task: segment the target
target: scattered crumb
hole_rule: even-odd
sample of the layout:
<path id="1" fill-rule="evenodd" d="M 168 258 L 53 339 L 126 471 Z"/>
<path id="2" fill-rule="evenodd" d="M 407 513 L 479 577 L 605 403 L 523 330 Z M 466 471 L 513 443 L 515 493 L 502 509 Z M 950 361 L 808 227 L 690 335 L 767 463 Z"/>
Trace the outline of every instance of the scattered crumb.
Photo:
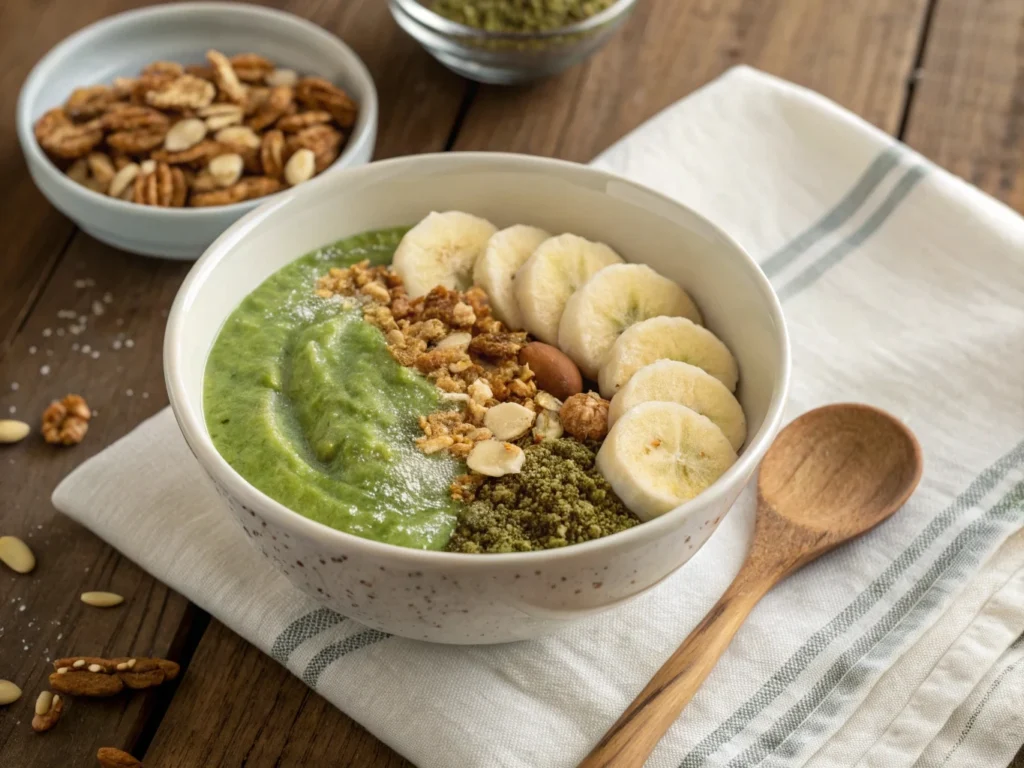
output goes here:
<path id="1" fill-rule="evenodd" d="M 9 385 L 12 391 L 16 391 L 18 390 L 20 386 L 18 382 L 13 382 Z"/>
<path id="2" fill-rule="evenodd" d="M 128 339 L 124 341 L 124 346 L 129 349 L 134 347 L 134 342 L 132 339 Z"/>
<path id="3" fill-rule="evenodd" d="M 134 394 L 133 390 L 129 388 L 125 392 L 126 395 L 130 397 Z"/>
<path id="4" fill-rule="evenodd" d="M 104 304 L 97 300 L 92 301 L 92 311 L 94 315 L 99 316 L 104 314 L 105 310 Z"/>
<path id="5" fill-rule="evenodd" d="M 113 295 L 109 292 L 105 292 L 102 301 L 106 304 L 111 304 L 113 301 Z"/>
<path id="6" fill-rule="evenodd" d="M 118 327 L 122 326 L 124 322 L 123 318 L 117 318 L 115 322 Z"/>
<path id="7" fill-rule="evenodd" d="M 123 344 L 121 340 L 118 339 L 114 341 L 113 340 L 112 347 L 114 350 L 119 350 L 122 348 Z"/>
<path id="8" fill-rule="evenodd" d="M 25 604 L 21 604 L 23 605 L 19 606 L 19 612 L 23 612 L 25 611 L 27 606 Z"/>
<path id="9" fill-rule="evenodd" d="M 53 334 L 52 329 L 48 328 L 44 328 L 42 332 L 42 336 L 45 337 L 49 337 Z"/>
<path id="10" fill-rule="evenodd" d="M 64 328 L 58 328 L 56 331 L 56 335 L 59 337 L 63 337 L 65 335 L 65 331 Z"/>
<path id="11" fill-rule="evenodd" d="M 82 350 L 83 354 L 87 354 L 91 352 L 91 346 L 88 344 L 86 344 L 81 347 L 81 352 Z"/>
<path id="12" fill-rule="evenodd" d="M 88 321 L 88 317 L 84 315 L 79 315 L 78 320 L 79 325 L 86 325 Z"/>
<path id="13" fill-rule="evenodd" d="M 75 319 L 77 316 L 77 312 L 74 310 L 58 310 L 57 315 L 58 319 Z"/>
<path id="14" fill-rule="evenodd" d="M 35 355 L 37 351 L 37 347 L 35 345 L 31 345 L 28 350 L 30 355 Z"/>
<path id="15" fill-rule="evenodd" d="M 142 394 L 142 398 L 144 399 L 148 399 L 149 395 L 149 393 L 147 392 L 143 392 Z"/>
<path id="16" fill-rule="evenodd" d="M 72 351 L 77 351 L 80 349 L 80 345 L 76 342 L 74 343 L 73 343 L 71 347 Z"/>
<path id="17" fill-rule="evenodd" d="M 17 411 L 16 406 L 10 406 L 9 409 L 9 413 L 14 415 Z"/>
<path id="18" fill-rule="evenodd" d="M 43 365 L 40 369 L 40 374 L 44 376 L 49 374 L 50 372 L 50 366 L 48 365 Z"/>
<path id="19" fill-rule="evenodd" d="M 99 350 L 96 350 L 92 351 L 91 356 L 93 359 L 97 359 L 101 356 Z"/>
<path id="20" fill-rule="evenodd" d="M 46 355 L 49 356 L 53 356 L 53 350 L 51 349 L 47 349 L 46 351 Z"/>

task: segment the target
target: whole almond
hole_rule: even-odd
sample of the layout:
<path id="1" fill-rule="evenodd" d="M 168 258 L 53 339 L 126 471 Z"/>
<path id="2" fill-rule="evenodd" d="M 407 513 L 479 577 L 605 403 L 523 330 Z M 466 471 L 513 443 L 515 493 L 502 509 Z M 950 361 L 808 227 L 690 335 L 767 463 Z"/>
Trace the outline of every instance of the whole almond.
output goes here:
<path id="1" fill-rule="evenodd" d="M 112 197 L 120 197 L 131 185 L 140 171 L 140 166 L 135 163 L 129 163 L 120 169 L 115 175 L 111 181 L 108 190 L 108 194 Z"/>
<path id="2" fill-rule="evenodd" d="M 531 342 L 523 347 L 518 354 L 519 364 L 528 365 L 534 374 L 537 387 L 550 393 L 555 397 L 563 401 L 569 397 L 582 391 L 582 376 L 576 364 L 556 347 L 540 342 Z"/>
<path id="3" fill-rule="evenodd" d="M 115 593 L 98 591 L 86 592 L 81 594 L 81 598 L 82 602 L 88 605 L 96 607 L 112 607 L 120 604 L 125 600 L 122 596 Z"/>
<path id="4" fill-rule="evenodd" d="M 265 81 L 267 85 L 272 87 L 281 86 L 294 86 L 298 81 L 298 74 L 294 70 L 288 69 L 276 69 L 266 76 Z"/>
<path id="5" fill-rule="evenodd" d="M 14 702 L 20 698 L 22 693 L 21 689 L 15 684 L 8 680 L 4 680 L 0 679 L 0 706 L 8 705 Z"/>
<path id="6" fill-rule="evenodd" d="M 229 145 L 251 149 L 255 149 L 259 147 L 261 143 L 260 137 L 250 128 L 246 126 L 231 126 L 217 131 L 215 137 L 218 142 Z"/>
<path id="7" fill-rule="evenodd" d="M 289 186 L 294 186 L 311 179 L 315 172 L 316 158 L 314 152 L 307 148 L 297 149 L 285 165 L 284 172 L 284 177 Z"/>
<path id="8" fill-rule="evenodd" d="M 177 122 L 168 130 L 164 142 L 164 148 L 170 152 L 180 152 L 191 148 L 204 139 L 208 130 L 205 122 L 196 118 L 189 118 Z"/>
<path id="9" fill-rule="evenodd" d="M 97 759 L 101 768 L 142 768 L 142 763 L 131 755 L 119 749 L 111 747 L 103 747 L 98 750 L 97 755 Z"/>
<path id="10" fill-rule="evenodd" d="M 227 154 L 217 156 L 210 161 L 207 168 L 210 174 L 220 187 L 228 187 L 234 185 L 240 178 L 243 170 L 244 162 L 243 158 L 237 154 Z"/>
<path id="11" fill-rule="evenodd" d="M 30 548 L 21 540 L 13 536 L 1 536 L 0 541 L 0 561 L 16 572 L 23 574 L 31 572 L 35 566 L 36 562 L 35 557 Z"/>
<path id="12" fill-rule="evenodd" d="M 0 443 L 8 444 L 18 442 L 26 437 L 30 433 L 30 428 L 28 424 L 17 420 L 0 420 Z"/>

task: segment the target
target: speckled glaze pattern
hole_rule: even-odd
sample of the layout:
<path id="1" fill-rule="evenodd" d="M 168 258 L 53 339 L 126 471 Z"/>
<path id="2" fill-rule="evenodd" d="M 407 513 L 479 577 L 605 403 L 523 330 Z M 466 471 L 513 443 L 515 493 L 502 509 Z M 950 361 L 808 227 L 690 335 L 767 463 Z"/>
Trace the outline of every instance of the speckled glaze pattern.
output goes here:
<path id="1" fill-rule="evenodd" d="M 165 368 L 171 405 L 183 435 L 254 546 L 294 584 L 330 608 L 373 629 L 411 638 L 454 644 L 495 643 L 546 635 L 574 620 L 612 608 L 653 587 L 687 561 L 709 537 L 746 484 L 779 427 L 789 373 L 788 341 L 778 302 L 762 272 L 737 243 L 692 210 L 612 174 L 569 163 L 517 155 L 458 153 L 400 158 L 317 178 L 246 216 L 214 243 L 186 279 L 171 311 L 165 341 Z M 707 325 L 734 351 L 742 376 L 737 394 L 748 418 L 748 440 L 737 462 L 715 484 L 690 502 L 653 520 L 605 538 L 559 549 L 524 553 L 481 555 L 414 550 L 364 539 L 323 526 L 267 497 L 243 479 L 217 452 L 207 432 L 202 409 L 202 382 L 208 353 L 225 318 L 249 292 L 280 267 L 323 244 L 366 231 L 412 224 L 431 210 L 467 210 L 503 226 L 525 222 L 553 231 L 570 231 L 607 243 L 632 261 L 644 263 L 684 285 L 702 309 Z"/>
<path id="2" fill-rule="evenodd" d="M 451 644 L 507 642 L 547 634 L 565 623 L 616 605 L 642 593 L 685 563 L 712 534 L 724 514 L 690 516 L 671 534 L 644 547 L 624 549 L 611 558 L 581 555 L 531 567 L 520 563 L 505 565 L 501 556 L 466 556 L 466 565 L 457 576 L 450 567 L 425 564 L 414 569 L 389 567 L 375 557 L 366 555 L 357 548 L 325 548 L 321 543 L 291 533 L 231 496 L 215 479 L 213 483 L 251 543 L 298 587 L 332 609 L 367 626 L 404 637 Z M 736 500 L 730 497 L 726 509 Z"/>

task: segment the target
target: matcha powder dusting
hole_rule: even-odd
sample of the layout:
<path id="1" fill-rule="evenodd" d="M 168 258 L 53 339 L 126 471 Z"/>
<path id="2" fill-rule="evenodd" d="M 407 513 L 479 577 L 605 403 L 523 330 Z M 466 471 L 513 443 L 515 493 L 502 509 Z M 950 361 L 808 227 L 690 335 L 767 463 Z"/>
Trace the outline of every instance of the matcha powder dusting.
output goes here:
<path id="1" fill-rule="evenodd" d="M 493 32 L 527 32 L 555 30 L 584 20 L 608 8 L 615 0 L 436 0 L 433 4 L 433 10 L 439 14 L 459 23 Z"/>
<path id="2" fill-rule="evenodd" d="M 523 551 L 560 547 L 602 537 L 635 526 L 640 522 L 615 495 L 607 482 L 594 466 L 595 453 L 585 445 L 574 440 L 563 438 L 525 447 L 525 463 L 520 473 L 487 480 L 478 489 L 476 499 L 463 508 L 455 531 L 447 547 L 449 551 L 469 553 L 493 553 Z"/>

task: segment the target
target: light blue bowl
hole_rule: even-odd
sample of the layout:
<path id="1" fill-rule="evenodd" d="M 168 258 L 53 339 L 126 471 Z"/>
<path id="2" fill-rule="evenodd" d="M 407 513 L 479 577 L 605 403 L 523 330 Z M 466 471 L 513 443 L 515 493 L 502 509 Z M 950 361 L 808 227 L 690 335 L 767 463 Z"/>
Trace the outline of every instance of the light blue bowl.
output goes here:
<path id="1" fill-rule="evenodd" d="M 17 134 L 33 180 L 46 197 L 84 231 L 110 245 L 142 255 L 194 261 L 234 221 L 274 196 L 225 206 L 204 208 L 162 208 L 139 205 L 102 195 L 68 179 L 46 156 L 32 134 L 35 121 L 47 110 L 62 104 L 75 87 L 111 82 L 117 76 L 135 76 L 146 65 L 156 60 L 202 63 L 208 49 L 215 48 L 229 55 L 251 51 L 264 55 L 280 66 L 323 77 L 343 87 L 359 105 L 358 119 L 341 156 L 325 173 L 368 163 L 374 150 L 378 117 L 377 93 L 371 76 L 360 58 L 336 37 L 312 23 L 290 14 L 241 3 L 198 2 L 156 6 L 113 16 L 86 27 L 57 45 L 35 66 L 22 87 L 17 106 Z"/>

